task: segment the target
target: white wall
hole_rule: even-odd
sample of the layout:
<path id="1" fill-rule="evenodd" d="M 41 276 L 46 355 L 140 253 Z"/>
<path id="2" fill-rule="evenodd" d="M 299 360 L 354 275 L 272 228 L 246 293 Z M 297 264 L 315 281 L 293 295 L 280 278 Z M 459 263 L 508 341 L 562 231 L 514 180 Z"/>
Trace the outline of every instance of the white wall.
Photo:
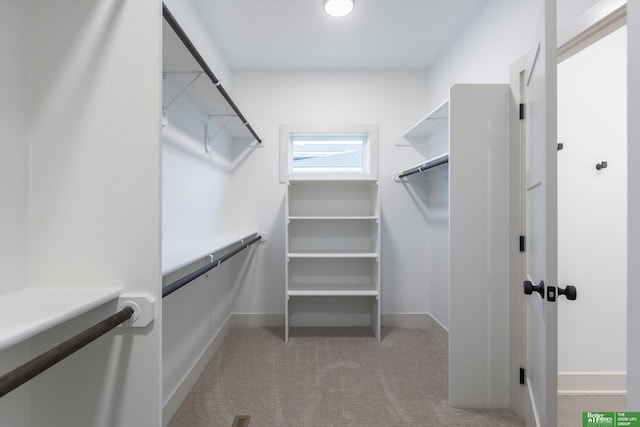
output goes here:
<path id="1" fill-rule="evenodd" d="M 0 1 L 0 55 L 3 59 L 3 65 L 0 69 L 0 149 L 0 294 L 24 287 L 28 280 L 27 257 L 29 167 L 28 96 L 28 31 L 28 3 L 20 0 Z"/>
<path id="2" fill-rule="evenodd" d="M 561 287 L 572 284 L 578 288 L 578 299 L 573 303 L 561 297 L 558 301 L 558 366 L 560 391 L 606 391 L 624 390 L 626 366 L 626 291 L 627 250 L 626 131 L 627 127 L 626 112 L 626 28 L 623 27 L 558 65 L 558 140 L 565 145 L 558 154 L 558 282 Z M 608 167 L 597 172 L 595 164 L 601 161 L 608 161 Z M 574 382 L 582 379 L 582 389 Z"/>
<path id="3" fill-rule="evenodd" d="M 382 209 L 382 313 L 426 313 L 428 290 L 424 280 L 426 276 L 424 243 L 425 219 L 409 193 L 393 180 L 393 174 L 422 160 L 422 155 L 412 147 L 396 147 L 395 142 L 404 142 L 401 136 L 426 113 L 426 73 L 419 71 L 395 72 L 391 71 L 315 72 L 279 72 L 243 71 L 234 73 L 234 92 L 238 102 L 254 124 L 255 129 L 264 139 L 264 148 L 257 150 L 236 171 L 234 179 L 235 194 L 252 196 L 237 198 L 238 211 L 245 222 L 256 224 L 260 230 L 266 231 L 270 237 L 263 250 L 257 252 L 252 268 L 243 285 L 236 311 L 242 313 L 284 313 L 284 265 L 285 261 L 284 224 L 284 208 L 285 186 L 279 183 L 278 166 L 279 124 L 379 124 L 381 201 Z"/>
<path id="4" fill-rule="evenodd" d="M 516 1 L 508 0 L 491 0 L 453 44 L 443 52 L 429 72 L 429 81 L 428 104 L 432 109 L 448 97 L 448 89 L 455 83 L 506 83 L 509 78 L 509 66 L 523 55 L 531 48 L 533 32 L 538 13 L 538 2 L 529 0 Z M 599 0 L 557 0 L 558 27 L 563 28 L 577 16 Z"/>
<path id="5" fill-rule="evenodd" d="M 225 134 L 220 134 L 211 143 L 211 153 L 206 152 L 204 146 L 207 118 L 206 112 L 200 111 L 183 95 L 166 110 L 166 124 L 162 132 L 162 187 L 163 191 L 162 210 L 162 245 L 164 250 L 213 236 L 225 231 L 233 217 L 233 210 L 230 205 L 232 191 L 231 187 L 233 167 L 231 156 L 232 142 Z M 165 95 L 165 105 L 171 97 Z"/>
<path id="6" fill-rule="evenodd" d="M 162 133 L 162 245 L 164 250 L 208 240 L 243 225 L 237 220 L 238 212 L 234 204 L 238 195 L 233 193 L 233 176 L 235 167 L 234 142 L 223 132 L 211 141 L 211 152 L 207 153 L 204 148 L 206 113 L 196 108 L 187 97 L 183 95 L 166 110 L 166 124 Z M 234 285 L 236 279 L 247 267 L 242 263 L 255 248 L 250 249 L 191 283 L 186 287 L 163 299 L 162 385 L 163 404 L 170 403 L 164 418 L 172 417 L 175 404 L 172 400 L 193 367 L 208 349 L 212 341 L 231 314 L 239 287 Z M 204 265 L 199 261 L 162 278 L 166 285 Z M 258 231 L 250 224 L 242 229 Z M 165 95 L 165 104 L 170 96 Z"/>
<path id="7" fill-rule="evenodd" d="M 28 263 L 28 220 L 29 196 L 28 82 L 28 3 L 20 0 L 0 1 L 0 54 L 3 64 L 0 68 L 0 294 L 20 289 L 26 286 L 29 278 Z M 19 427 L 29 425 L 29 411 L 30 385 L 26 385 L 0 399 L 0 418 L 3 424 Z M 6 372 L 29 358 L 31 354 L 31 347 L 29 343 L 23 343 L 0 353 L 0 373 Z"/>
<path id="8" fill-rule="evenodd" d="M 2 27 L 11 33 L 7 41 L 17 43 L 9 53 L 3 43 L 3 48 L 17 68 L 7 71 L 2 67 L 3 90 L 11 84 L 8 101 L 16 110 L 8 114 L 3 96 L 1 115 L 16 118 L 7 131 L 15 140 L 2 135 L 3 173 L 2 230 L 16 225 L 17 233 L 8 237 L 17 243 L 18 254 L 28 248 L 28 258 L 16 257 L 17 265 L 28 266 L 28 280 L 19 281 L 19 287 L 43 287 L 69 285 L 81 287 L 120 286 L 127 292 L 144 292 L 160 300 L 160 158 L 159 141 L 160 71 L 160 1 L 69 1 L 33 0 L 5 15 L 6 8 L 17 4 L 2 2 Z M 58 426 L 81 425 L 103 426 L 160 425 L 160 307 L 157 303 L 154 323 L 143 329 L 116 329 L 28 383 L 27 394 L 17 389 L 7 402 L 13 402 L 7 419 L 32 426 Z M 61 325 L 3 353 L 22 363 L 27 352 L 31 358 L 114 313 L 115 301 Z M 21 194 L 5 192 L 5 173 L 10 175 Z M 6 193 L 16 204 L 17 212 L 3 209 Z M 4 170 L 5 152 L 12 154 L 16 165 Z M 5 280 L 16 273 L 9 269 L 2 272 L 3 293 Z M 24 224 L 11 218 L 18 213 L 28 222 L 28 234 Z"/>
<path id="9" fill-rule="evenodd" d="M 495 0 L 487 4 L 458 38 L 438 59 L 429 72 L 427 101 L 430 107 L 434 108 L 448 97 L 449 88 L 454 84 L 467 83 L 506 83 L 509 78 L 509 66 L 529 50 L 538 10 L 536 1 L 523 1 Z"/>
<path id="10" fill-rule="evenodd" d="M 628 260 L 636 260 L 640 259 L 640 200 L 640 169 L 638 165 L 640 161 L 640 123 L 637 119 L 640 115 L 640 83 L 637 78 L 628 78 L 628 176 Z M 632 411 L 640 407 L 640 361 L 640 340 L 637 333 L 637 325 L 640 325 L 640 305 L 636 302 L 640 301 L 640 262 L 628 262 L 628 277 L 627 308 L 628 312 L 627 329 L 627 408 Z M 627 6 L 628 46 L 628 76 L 640 76 L 640 50 L 637 45 L 640 38 L 640 3 L 632 0 Z"/>

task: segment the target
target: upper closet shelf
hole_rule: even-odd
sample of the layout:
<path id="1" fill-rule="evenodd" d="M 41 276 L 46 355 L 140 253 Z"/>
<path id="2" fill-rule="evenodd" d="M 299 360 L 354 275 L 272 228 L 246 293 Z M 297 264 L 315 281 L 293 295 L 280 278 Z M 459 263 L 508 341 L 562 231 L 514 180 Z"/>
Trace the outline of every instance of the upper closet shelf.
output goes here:
<path id="1" fill-rule="evenodd" d="M 441 129 L 448 130 L 449 108 L 449 101 L 447 100 L 438 107 L 405 133 L 404 138 L 411 142 L 419 142 L 424 141 L 435 129 Z"/>
<path id="2" fill-rule="evenodd" d="M 219 235 L 212 238 L 196 241 L 168 249 L 163 251 L 162 256 L 162 272 L 163 276 L 173 272 L 205 257 L 228 247 L 236 243 L 248 240 L 258 234 L 256 231 L 240 231 L 238 232 L 230 232 Z"/>
<path id="3" fill-rule="evenodd" d="M 115 287 L 98 288 L 86 287 L 32 287 L 0 295 L 0 351 L 19 343 L 47 330 L 118 298 L 124 289 Z"/>
<path id="4" fill-rule="evenodd" d="M 163 101 L 163 110 L 170 108 L 171 104 L 181 96 L 186 96 L 215 123 L 216 129 L 211 130 L 214 136 L 219 132 L 223 130 L 233 138 L 244 139 L 255 139 L 258 143 L 262 141 L 245 118 L 201 55 L 166 6 L 163 3 L 163 73 L 165 84 L 165 93 Z"/>

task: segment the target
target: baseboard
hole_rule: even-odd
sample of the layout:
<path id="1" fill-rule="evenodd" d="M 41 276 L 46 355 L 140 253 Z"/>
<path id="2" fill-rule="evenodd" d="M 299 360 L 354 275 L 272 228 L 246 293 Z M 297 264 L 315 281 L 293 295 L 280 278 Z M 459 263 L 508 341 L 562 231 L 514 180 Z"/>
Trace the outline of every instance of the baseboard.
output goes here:
<path id="1" fill-rule="evenodd" d="M 428 330 L 432 332 L 442 341 L 446 343 L 448 340 L 448 330 L 436 319 L 428 313 L 396 313 L 392 314 L 381 314 L 382 327 L 389 327 Z M 285 323 L 285 315 L 278 313 L 274 314 L 258 313 L 234 313 L 232 316 L 233 320 L 232 324 L 234 328 L 276 327 L 284 327 Z"/>
<path id="2" fill-rule="evenodd" d="M 587 394 L 600 395 L 626 395 L 626 373 L 558 373 L 558 394 L 565 395 L 583 395 Z"/>
<path id="3" fill-rule="evenodd" d="M 369 313 L 355 313 L 351 314 L 343 313 L 328 313 L 324 314 L 316 313 L 296 313 L 290 316 L 290 327 L 297 327 L 307 328 L 318 327 L 322 328 L 349 327 L 369 327 L 371 321 Z"/>
<path id="4" fill-rule="evenodd" d="M 233 315 L 230 315 L 214 336 L 175 389 L 163 404 L 162 419 L 163 426 L 166 427 L 174 416 L 194 386 L 214 354 L 220 346 L 223 340 L 234 325 L 234 320 Z"/>
<path id="5" fill-rule="evenodd" d="M 448 330 L 436 319 L 428 313 L 388 313 L 381 315 L 381 319 L 382 327 L 418 329 L 431 331 L 441 342 L 448 343 Z"/>
<path id="6" fill-rule="evenodd" d="M 233 328 L 247 328 L 270 327 L 280 327 L 284 328 L 285 324 L 285 315 L 282 313 L 273 314 L 263 313 L 233 313 Z"/>

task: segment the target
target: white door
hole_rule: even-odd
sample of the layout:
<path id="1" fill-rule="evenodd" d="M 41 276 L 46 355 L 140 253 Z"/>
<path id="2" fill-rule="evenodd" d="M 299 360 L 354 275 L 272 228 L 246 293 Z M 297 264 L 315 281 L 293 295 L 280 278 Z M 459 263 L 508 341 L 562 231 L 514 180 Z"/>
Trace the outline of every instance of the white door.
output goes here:
<path id="1" fill-rule="evenodd" d="M 523 94 L 525 106 L 524 125 L 524 215 L 526 243 L 525 250 L 525 287 L 531 293 L 525 297 L 525 363 L 526 381 L 525 414 L 526 426 L 554 427 L 557 421 L 557 306 L 555 302 L 557 281 L 557 221 L 556 112 L 556 0 L 541 0 L 541 14 L 535 41 L 524 71 Z"/>

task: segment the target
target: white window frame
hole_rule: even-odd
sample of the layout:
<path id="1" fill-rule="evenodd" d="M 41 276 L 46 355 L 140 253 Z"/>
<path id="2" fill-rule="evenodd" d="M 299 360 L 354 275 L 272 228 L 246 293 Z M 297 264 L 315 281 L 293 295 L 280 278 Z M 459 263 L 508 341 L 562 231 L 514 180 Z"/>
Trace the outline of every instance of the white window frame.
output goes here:
<path id="1" fill-rule="evenodd" d="M 280 182 L 285 183 L 292 180 L 351 180 L 378 179 L 379 174 L 378 151 L 378 125 L 280 125 L 280 147 L 279 160 Z M 298 133 L 330 134 L 351 133 L 359 133 L 368 135 L 368 140 L 366 145 L 365 154 L 368 158 L 366 171 L 362 172 L 336 172 L 332 171 L 312 172 L 292 172 L 292 146 L 290 135 Z"/>

